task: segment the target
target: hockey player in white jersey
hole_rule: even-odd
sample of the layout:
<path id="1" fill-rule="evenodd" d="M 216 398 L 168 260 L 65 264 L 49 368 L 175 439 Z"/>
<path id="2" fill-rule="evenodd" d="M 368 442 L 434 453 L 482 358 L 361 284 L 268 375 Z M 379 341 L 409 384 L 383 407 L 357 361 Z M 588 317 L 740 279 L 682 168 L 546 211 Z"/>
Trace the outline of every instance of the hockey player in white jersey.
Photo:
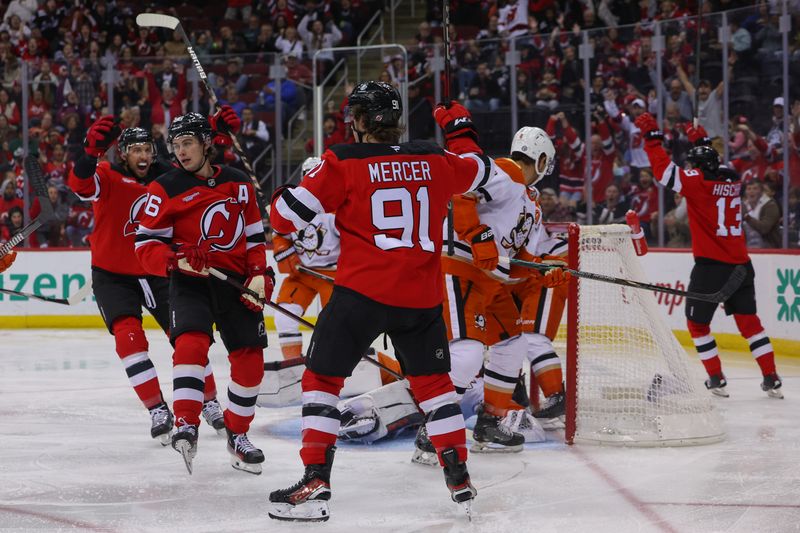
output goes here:
<path id="1" fill-rule="evenodd" d="M 273 249 L 279 272 L 289 276 L 282 281 L 277 300 L 277 305 L 301 317 L 317 295 L 319 297 L 321 306 L 325 306 L 330 297 L 333 287 L 332 283 L 302 271 L 299 266 L 322 273 L 329 278 L 334 278 L 340 250 L 339 231 L 335 228 L 335 214 L 324 213 L 317 215 L 311 223 L 303 230 L 286 235 L 274 234 L 273 239 Z M 302 356 L 302 338 L 298 322 L 280 313 L 275 313 L 275 324 L 283 357 L 288 361 Z M 302 170 L 303 176 L 312 175 L 321 160 L 317 157 L 309 157 L 303 163 Z"/>
<path id="2" fill-rule="evenodd" d="M 538 260 L 526 250 L 545 236 L 540 209 L 527 189 L 553 169 L 555 149 L 546 133 L 539 128 L 523 128 L 515 137 L 511 158 L 495 160 L 498 173 L 503 173 L 507 179 L 491 180 L 491 187 L 480 188 L 471 194 L 454 197 L 454 221 L 453 256 L 443 255 L 442 266 L 445 279 L 445 297 L 444 312 L 450 340 L 451 377 L 458 393 L 462 394 L 475 384 L 475 377 L 483 366 L 484 403 L 477 410 L 478 418 L 473 434 L 473 451 L 520 451 L 525 438 L 520 434 L 511 432 L 500 422 L 514 406 L 511 398 L 517 383 L 527 349 L 526 340 L 521 336 L 520 313 L 506 284 L 513 277 L 525 278 L 534 275 L 529 270 L 509 265 L 508 258 Z M 436 108 L 435 118 L 446 134 L 448 149 L 456 153 L 483 153 L 476 142 L 477 134 L 468 111 L 458 103 Z M 421 428 L 413 461 L 427 463 L 431 450 Z M 569 276 L 559 268 L 552 268 L 544 276 L 552 286 L 565 283 Z M 490 348 L 488 362 L 483 364 L 484 344 Z M 449 243 L 445 240 L 444 255 Z"/>

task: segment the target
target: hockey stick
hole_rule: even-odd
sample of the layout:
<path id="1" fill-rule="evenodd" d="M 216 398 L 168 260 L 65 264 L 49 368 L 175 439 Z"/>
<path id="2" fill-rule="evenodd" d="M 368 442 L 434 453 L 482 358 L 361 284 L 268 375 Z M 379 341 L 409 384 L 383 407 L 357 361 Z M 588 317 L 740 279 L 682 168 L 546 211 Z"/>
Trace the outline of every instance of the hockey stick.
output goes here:
<path id="1" fill-rule="evenodd" d="M 620 278 L 566 268 L 515 259 L 500 257 L 500 263 L 510 264 L 543 271 L 547 271 L 553 268 L 560 268 L 575 277 L 589 279 L 633 288 L 660 292 L 713 303 L 722 303 L 728 300 L 740 286 L 747 275 L 747 271 L 744 265 L 737 265 L 729 278 L 721 289 L 714 293 L 700 293 L 682 290 Z"/>
<path id="2" fill-rule="evenodd" d="M 695 76 L 697 80 L 697 84 L 699 84 L 701 80 L 700 75 L 700 50 L 701 44 L 702 22 L 703 0 L 699 0 L 697 29 L 696 33 L 695 56 Z M 695 86 L 694 99 L 694 110 L 693 125 L 696 129 L 699 124 L 699 95 L 698 88 Z"/>
<path id="3" fill-rule="evenodd" d="M 177 18 L 169 15 L 150 13 L 142 13 L 136 16 L 136 24 L 141 27 L 157 27 L 166 28 L 174 31 L 178 28 L 195 69 L 215 109 L 219 109 L 220 105 L 216 94 L 210 85 L 205 72 L 199 59 L 196 54 L 185 30 Z M 255 188 L 262 217 L 267 211 L 266 198 L 253 169 L 237 138 L 233 133 L 229 131 L 229 136 L 232 140 L 234 149 L 241 160 Z"/>
<path id="4" fill-rule="evenodd" d="M 26 174 L 35 194 L 39 199 L 41 213 L 34 220 L 30 222 L 4 244 L 0 248 L 0 259 L 10 253 L 13 248 L 22 242 L 52 218 L 54 214 L 47 192 L 46 179 L 37 159 L 31 156 L 27 156 L 24 161 L 24 166 Z"/>
<path id="5" fill-rule="evenodd" d="M 450 50 L 450 0 L 442 0 L 443 17 L 444 69 L 445 76 L 443 92 L 443 98 L 445 105 L 449 105 L 451 93 L 450 90 L 451 79 Z M 448 240 L 447 251 L 447 256 L 454 256 L 454 221 L 453 204 L 452 200 L 448 203 L 447 222 L 447 236 Z"/>
<path id="6" fill-rule="evenodd" d="M 334 278 L 313 270 L 302 265 L 298 265 L 297 268 L 298 271 L 328 282 L 333 283 L 335 282 Z"/>
<path id="7" fill-rule="evenodd" d="M 0 288 L 0 292 L 15 296 L 20 296 L 52 303 L 72 306 L 82 302 L 88 295 L 91 291 L 92 287 L 91 277 L 78 291 L 66 298 L 59 298 L 49 297 L 2 288 Z"/>
<path id="8" fill-rule="evenodd" d="M 258 295 L 256 292 L 246 287 L 235 279 L 220 271 L 215 268 L 211 267 L 207 269 L 211 275 L 227 283 L 241 291 L 253 297 L 264 305 L 272 309 L 281 313 L 312 330 L 314 330 L 314 325 L 303 318 Z M 400 380 L 405 378 L 393 370 L 387 367 L 381 363 L 362 354 L 362 358 Z"/>

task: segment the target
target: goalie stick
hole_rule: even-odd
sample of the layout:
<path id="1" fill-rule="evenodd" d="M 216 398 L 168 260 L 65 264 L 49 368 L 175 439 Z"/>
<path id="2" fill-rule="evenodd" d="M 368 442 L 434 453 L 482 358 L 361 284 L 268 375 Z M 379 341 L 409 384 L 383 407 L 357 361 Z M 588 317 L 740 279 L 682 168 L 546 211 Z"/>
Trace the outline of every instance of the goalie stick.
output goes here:
<path id="1" fill-rule="evenodd" d="M 141 27 L 157 27 L 169 29 L 174 31 L 178 29 L 194 66 L 207 93 L 215 109 L 219 109 L 220 105 L 216 94 L 210 85 L 203 67 L 180 21 L 175 17 L 168 15 L 153 13 L 142 13 L 136 16 L 136 24 Z M 255 188 L 262 217 L 267 212 L 267 202 L 260 184 L 251 165 L 236 136 L 232 132 L 228 134 L 232 141 L 234 149 L 241 160 Z"/>
<path id="2" fill-rule="evenodd" d="M 53 209 L 48 197 L 47 192 L 46 179 L 37 159 L 32 156 L 27 156 L 24 161 L 24 168 L 30 184 L 39 200 L 41 212 L 34 220 L 30 222 L 4 244 L 0 248 L 0 259 L 10 253 L 14 247 L 21 243 L 52 218 L 54 215 Z"/>
<path id="3" fill-rule="evenodd" d="M 296 315 L 274 303 L 261 297 L 254 291 L 246 287 L 236 280 L 215 268 L 211 267 L 208 270 L 211 275 L 219 279 L 228 283 L 239 290 L 251 296 L 264 305 L 276 311 L 281 313 L 312 330 L 314 330 L 314 325 L 300 316 Z M 403 376 L 379 362 L 363 354 L 362 358 L 400 380 L 405 379 Z"/>
<path id="4" fill-rule="evenodd" d="M 715 303 L 722 303 L 726 301 L 735 293 L 746 277 L 747 271 L 744 265 L 737 265 L 729 278 L 721 289 L 714 293 L 701 293 L 690 291 L 684 291 L 667 287 L 593 273 L 516 259 L 509 259 L 501 256 L 500 263 L 515 265 L 547 272 L 552 268 L 560 268 L 575 277 L 589 279 L 639 289 L 660 292 Z"/>
<path id="5" fill-rule="evenodd" d="M 298 265 L 297 268 L 298 271 L 312 276 L 327 282 L 333 283 L 335 280 L 331 277 L 301 265 Z"/>
<path id="6" fill-rule="evenodd" d="M 24 292 L 1 288 L 0 287 L 0 292 L 15 296 L 20 296 L 52 303 L 66 305 L 76 305 L 84 300 L 89 294 L 91 292 L 92 286 L 91 278 L 89 278 L 85 284 L 77 291 L 67 298 L 59 298 L 43 296 Z"/>

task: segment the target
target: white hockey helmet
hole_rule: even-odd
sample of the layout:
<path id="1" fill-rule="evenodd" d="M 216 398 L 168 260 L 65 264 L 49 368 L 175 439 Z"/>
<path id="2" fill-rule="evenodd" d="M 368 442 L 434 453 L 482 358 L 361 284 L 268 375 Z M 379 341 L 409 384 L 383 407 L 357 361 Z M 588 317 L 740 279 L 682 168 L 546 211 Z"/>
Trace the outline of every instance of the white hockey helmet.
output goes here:
<path id="1" fill-rule="evenodd" d="M 305 159 L 302 165 L 302 175 L 304 176 L 313 169 L 321 163 L 321 158 L 312 156 Z"/>
<path id="2" fill-rule="evenodd" d="M 537 173 L 537 177 L 534 182 L 529 184 L 529 187 L 533 185 L 546 175 L 552 172 L 555 164 L 555 148 L 551 140 L 545 131 L 540 128 L 526 126 L 518 130 L 512 141 L 510 152 L 512 156 L 516 153 L 524 155 L 534 161 Z"/>

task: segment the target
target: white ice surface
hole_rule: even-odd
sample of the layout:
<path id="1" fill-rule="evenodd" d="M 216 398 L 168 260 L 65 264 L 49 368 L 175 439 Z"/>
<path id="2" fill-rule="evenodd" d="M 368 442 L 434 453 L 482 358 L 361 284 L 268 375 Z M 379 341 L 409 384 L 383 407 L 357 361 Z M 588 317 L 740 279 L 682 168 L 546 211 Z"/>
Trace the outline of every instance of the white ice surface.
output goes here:
<path id="1" fill-rule="evenodd" d="M 731 398 L 718 400 L 727 424 L 728 440 L 716 445 L 669 449 L 626 449 L 563 445 L 563 433 L 549 433 L 549 442 L 530 446 L 520 454 L 470 456 L 470 472 L 478 491 L 473 524 L 467 523 L 462 510 L 450 501 L 440 470 L 410 464 L 412 437 L 374 447 L 342 445 L 337 453 L 332 481 L 331 521 L 323 524 L 285 524 L 267 518 L 267 493 L 298 481 L 302 470 L 299 458 L 299 408 L 258 409 L 250 438 L 268 455 L 261 477 L 232 470 L 223 438 L 202 426 L 193 477 L 187 474 L 178 454 L 149 439 L 149 418 L 132 391 L 114 351 L 113 338 L 100 330 L 0 330 L 0 531 L 180 531 L 473 532 L 775 531 L 800 531 L 800 359 L 778 359 L 778 369 L 784 379 L 785 400 L 768 399 L 759 387 L 759 372 L 748 354 L 724 354 Z M 166 396 L 170 397 L 170 347 L 160 332 L 149 331 L 152 355 Z M 220 343 L 213 345 L 211 358 L 220 392 L 228 383 L 228 363 Z M 277 358 L 277 348 L 269 348 L 270 358 Z"/>

